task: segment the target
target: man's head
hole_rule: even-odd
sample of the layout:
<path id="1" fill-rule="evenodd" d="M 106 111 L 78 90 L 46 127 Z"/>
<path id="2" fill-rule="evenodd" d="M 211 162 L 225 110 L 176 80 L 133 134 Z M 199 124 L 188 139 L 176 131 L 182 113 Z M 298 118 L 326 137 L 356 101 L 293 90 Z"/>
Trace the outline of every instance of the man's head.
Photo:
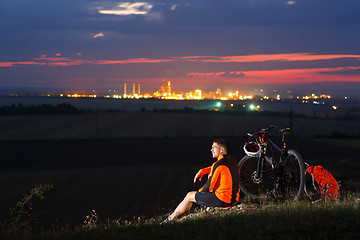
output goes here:
<path id="1" fill-rule="evenodd" d="M 226 140 L 222 139 L 216 139 L 215 141 L 214 139 L 211 150 L 213 158 L 217 158 L 221 156 L 222 155 L 227 154 L 228 146 L 228 144 Z"/>

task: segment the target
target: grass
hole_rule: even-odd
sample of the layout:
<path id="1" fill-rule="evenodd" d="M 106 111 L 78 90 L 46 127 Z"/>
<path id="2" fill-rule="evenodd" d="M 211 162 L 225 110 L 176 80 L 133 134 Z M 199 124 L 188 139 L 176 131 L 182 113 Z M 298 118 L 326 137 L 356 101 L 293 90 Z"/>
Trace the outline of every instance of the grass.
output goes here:
<path id="1" fill-rule="evenodd" d="M 360 223 L 360 194 L 353 194 L 343 197 L 339 201 L 315 203 L 310 203 L 306 201 L 294 202 L 277 202 L 251 198 L 243 198 L 240 204 L 228 210 L 211 209 L 209 212 L 198 208 L 181 218 L 165 225 L 159 225 L 160 219 L 149 219 L 135 218 L 131 221 L 122 221 L 108 220 L 89 229 L 77 228 L 49 231 L 27 236 L 18 235 L 13 236 L 3 235 L 1 239 L 39 239 L 49 240 L 66 239 L 154 239 L 269 239 L 359 239 L 360 231 L 358 227 Z"/>
<path id="2" fill-rule="evenodd" d="M 353 147 L 360 148 L 360 139 L 327 139 L 327 141 L 329 141 L 333 143 L 345 145 Z"/>

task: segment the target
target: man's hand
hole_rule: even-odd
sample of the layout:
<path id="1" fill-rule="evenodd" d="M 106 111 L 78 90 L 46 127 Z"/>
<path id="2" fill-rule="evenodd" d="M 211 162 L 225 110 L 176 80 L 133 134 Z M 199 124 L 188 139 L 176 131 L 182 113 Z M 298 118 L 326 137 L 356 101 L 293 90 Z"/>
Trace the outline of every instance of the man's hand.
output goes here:
<path id="1" fill-rule="evenodd" d="M 199 177 L 199 181 L 201 181 L 203 175 L 204 175 L 200 169 L 195 176 L 194 179 L 194 184 Z"/>

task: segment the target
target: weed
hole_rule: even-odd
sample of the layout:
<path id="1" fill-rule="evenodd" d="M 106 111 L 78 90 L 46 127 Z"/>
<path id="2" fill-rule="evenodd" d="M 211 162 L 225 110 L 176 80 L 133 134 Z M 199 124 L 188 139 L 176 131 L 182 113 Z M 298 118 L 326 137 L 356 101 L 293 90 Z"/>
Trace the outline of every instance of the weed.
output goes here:
<path id="1" fill-rule="evenodd" d="M 98 219 L 99 221 L 97 214 L 95 210 L 91 210 L 89 214 L 90 215 L 87 215 L 82 226 L 83 229 L 91 229 L 96 228 L 98 224 Z"/>
<path id="2" fill-rule="evenodd" d="M 10 208 L 10 223 L 5 227 L 8 234 L 17 234 L 30 235 L 32 231 L 32 227 L 29 219 L 31 215 L 32 207 L 33 202 L 35 198 L 44 199 L 44 193 L 52 189 L 53 189 L 53 185 L 46 184 L 44 185 L 39 185 L 30 190 L 30 193 L 24 196 L 20 201 L 16 203 L 15 207 Z"/>

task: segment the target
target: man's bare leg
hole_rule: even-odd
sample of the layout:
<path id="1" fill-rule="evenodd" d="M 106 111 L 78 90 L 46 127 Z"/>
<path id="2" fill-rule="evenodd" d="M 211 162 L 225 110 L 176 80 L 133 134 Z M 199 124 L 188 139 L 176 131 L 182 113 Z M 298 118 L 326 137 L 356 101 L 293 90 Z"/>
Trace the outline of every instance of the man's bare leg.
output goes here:
<path id="1" fill-rule="evenodd" d="M 193 204 L 194 203 L 196 202 L 195 197 L 196 191 L 191 191 L 193 192 L 189 192 L 183 200 L 177 207 L 173 213 L 169 216 L 172 219 L 174 219 L 178 217 L 186 212 L 188 212 L 191 208 Z"/>

